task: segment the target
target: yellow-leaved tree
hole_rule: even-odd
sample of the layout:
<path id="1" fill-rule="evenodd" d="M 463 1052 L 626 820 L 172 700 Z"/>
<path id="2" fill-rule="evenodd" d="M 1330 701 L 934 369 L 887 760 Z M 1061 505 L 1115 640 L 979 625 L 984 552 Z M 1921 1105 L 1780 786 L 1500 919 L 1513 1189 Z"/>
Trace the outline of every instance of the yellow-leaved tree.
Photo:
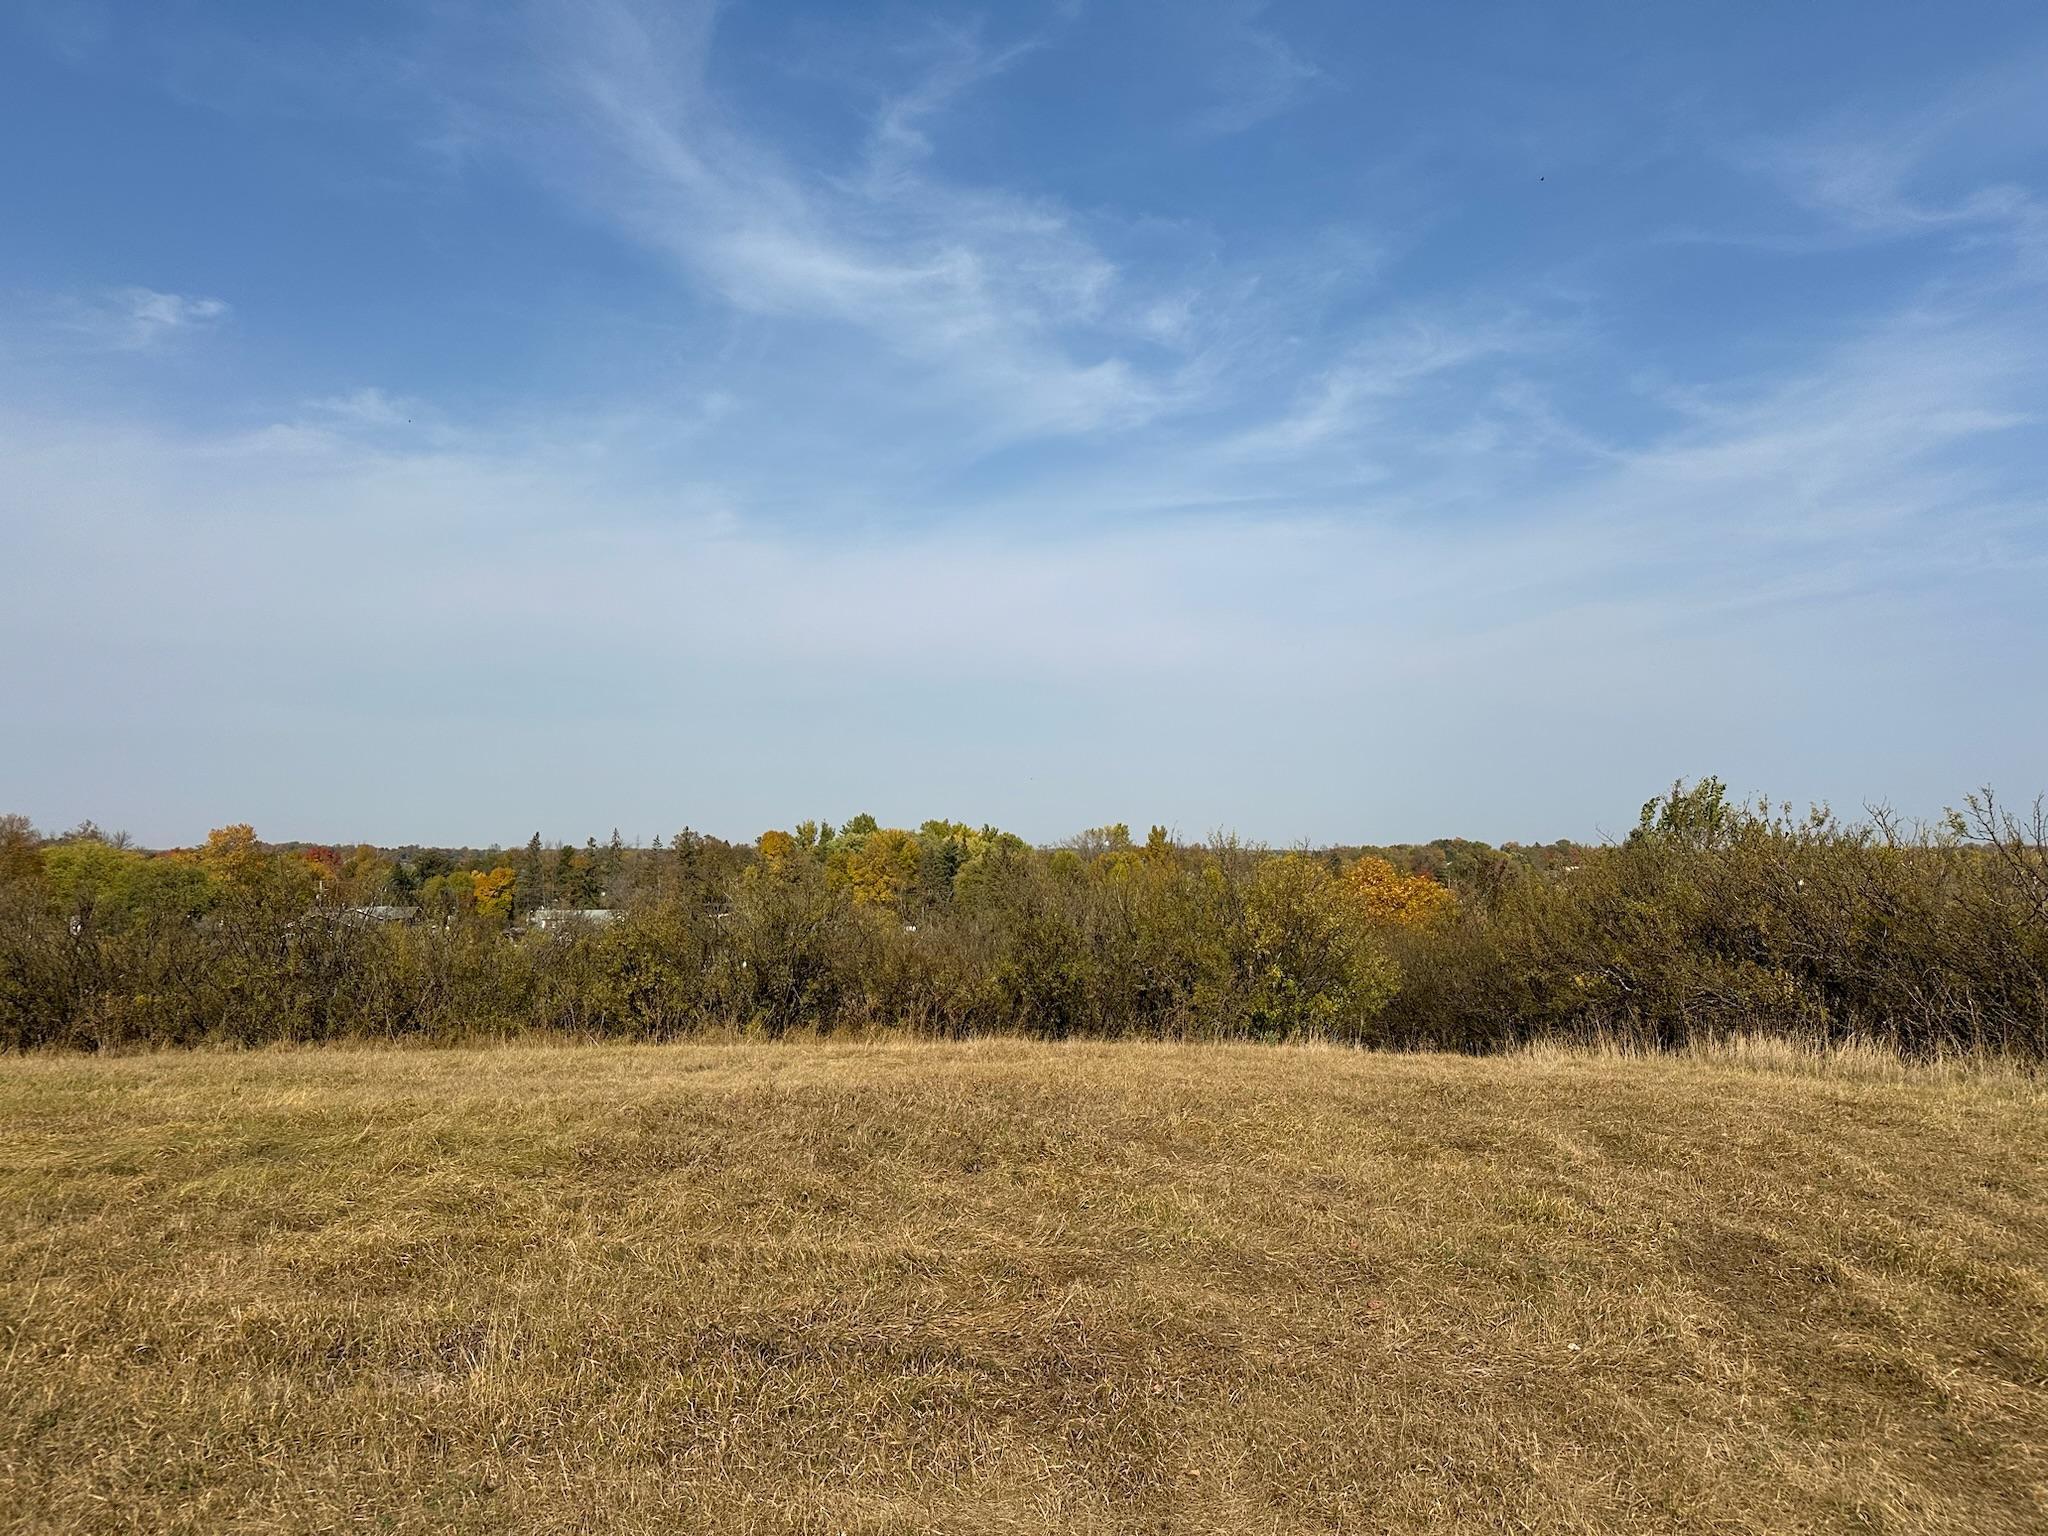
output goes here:
<path id="1" fill-rule="evenodd" d="M 761 833 L 757 844 L 762 861 L 769 871 L 778 874 L 785 872 L 796 862 L 802 850 L 798 841 L 789 833 L 776 828 Z"/>
<path id="2" fill-rule="evenodd" d="M 510 915 L 513 902 L 517 876 L 513 868 L 497 867 L 487 871 L 476 871 L 472 876 L 475 910 L 480 917 L 493 921 L 502 921 Z"/>
<path id="3" fill-rule="evenodd" d="M 1456 911 L 1455 893 L 1426 874 L 1404 874 L 1386 860 L 1370 854 L 1359 859 L 1345 872 L 1345 886 L 1364 919 L 1374 927 L 1420 929 L 1442 921 Z"/>
<path id="4" fill-rule="evenodd" d="M 846 875 L 853 900 L 859 905 L 892 906 L 899 903 L 918 877 L 922 850 L 915 835 L 903 829 L 880 828 L 865 835 L 859 847 L 847 854 Z"/>
<path id="5" fill-rule="evenodd" d="M 249 824 L 233 824 L 209 832 L 206 842 L 194 855 L 197 863 L 218 882 L 232 889 L 248 891 L 259 885 L 269 863 L 269 855 Z"/>

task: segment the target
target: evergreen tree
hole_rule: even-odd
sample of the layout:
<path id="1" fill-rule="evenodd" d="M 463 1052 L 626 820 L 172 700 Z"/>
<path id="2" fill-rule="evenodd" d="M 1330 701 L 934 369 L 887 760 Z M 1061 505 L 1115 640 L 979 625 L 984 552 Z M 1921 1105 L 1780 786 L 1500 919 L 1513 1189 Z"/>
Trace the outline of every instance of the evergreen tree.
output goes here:
<path id="1" fill-rule="evenodd" d="M 540 835 L 537 830 L 527 844 L 518 866 L 515 890 L 515 908 L 519 911 L 529 911 L 547 904 L 546 872 Z"/>

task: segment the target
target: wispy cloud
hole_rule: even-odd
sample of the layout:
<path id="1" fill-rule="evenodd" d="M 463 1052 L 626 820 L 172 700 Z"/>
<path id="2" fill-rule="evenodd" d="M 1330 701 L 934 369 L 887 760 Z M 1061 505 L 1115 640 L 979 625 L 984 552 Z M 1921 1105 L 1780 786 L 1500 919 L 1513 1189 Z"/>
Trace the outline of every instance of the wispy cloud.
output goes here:
<path id="1" fill-rule="evenodd" d="M 1385 426 L 1394 406 L 1411 407 L 1418 392 L 1433 382 L 1546 344 L 1554 353 L 1569 340 L 1559 327 L 1542 327 L 1520 317 L 1446 320 L 1412 315 L 1355 342 L 1339 360 L 1311 381 L 1287 414 L 1233 435 L 1223 447 L 1228 456 L 1253 459 L 1291 458 L 1335 441 L 1348 441 L 1377 426 Z M 1412 430 L 1415 422 L 1404 410 L 1403 429 Z"/>
<path id="2" fill-rule="evenodd" d="M 1498 138 L 1519 102 L 1402 140 L 1399 167 L 1335 189 L 1328 212 L 1215 189 L 1204 160 L 1280 165 L 1281 141 L 1189 142 L 1262 124 L 1275 136 L 1297 103 L 1350 107 L 1336 62 L 1308 59 L 1257 5 L 1203 7 L 1171 38 L 1120 17 L 1089 42 L 1173 52 L 1137 170 L 1057 163 L 1039 94 L 1064 34 L 1014 19 L 890 30 L 783 101 L 786 33 L 712 5 L 556 0 L 503 9 L 453 4 L 448 33 L 347 51 L 347 93 L 374 78 L 363 129 L 439 209 L 462 177 L 536 256 L 478 276 L 478 326 L 537 310 L 516 370 L 485 380 L 409 337 L 346 334 L 360 313 L 308 284 L 322 324 L 243 316 L 231 397 L 148 405 L 172 368 L 130 365 L 229 320 L 221 300 L 131 288 L 35 310 L 0 363 L 0 639 L 69 657 L 19 704 L 62 744 L 82 696 L 122 697 L 121 737 L 238 777 L 220 815 L 264 814 L 265 795 L 353 807 L 388 768 L 390 744 L 459 733 L 521 764 L 502 788 L 412 788 L 422 835 L 505 835 L 531 826 L 520 797 L 545 782 L 561 804 L 601 804 L 606 774 L 656 810 L 707 784 L 731 832 L 785 818 L 825 780 L 856 804 L 872 781 L 919 815 L 973 785 L 971 813 L 1058 835 L 1132 785 L 1131 813 L 1270 834 L 1356 835 L 1359 796 L 1403 807 L 1397 832 L 1570 830 L 1678 769 L 1742 772 L 1741 745 L 1849 764 L 2038 761 L 2039 724 L 1986 716 L 1980 698 L 2037 686 L 2048 520 L 2038 487 L 2048 352 L 2038 177 L 1986 147 L 2033 134 L 2041 114 L 2015 96 L 1987 118 L 1962 98 L 1682 154 L 1719 174 L 1710 218 L 1749 219 L 1771 251 L 1650 250 L 1577 204 L 1502 179 Z M 271 112 L 328 61 L 318 38 L 214 111 Z M 608 283 L 599 305 L 534 276 L 559 250 Z M 260 40 L 220 55 L 252 76 L 271 53 Z M 1911 791 L 1859 775 L 1790 788 Z M 1886 689 L 1923 701 L 1904 741 Z M 86 597 L 37 574 L 91 565 Z M 122 756 L 78 749 L 82 774 Z"/>
<path id="3" fill-rule="evenodd" d="M 1796 134 L 1741 142 L 1735 151 L 1740 164 L 1776 182 L 1789 196 L 1845 237 L 1862 240 L 1892 240 L 1938 235 L 1990 244 L 2018 254 L 2028 276 L 2048 279 L 2048 205 L 2032 187 L 1987 169 L 2016 154 L 2023 160 L 2048 152 L 2048 108 L 2041 103 L 2040 80 L 2048 59 L 2038 55 L 2000 65 L 1903 112 L 1840 114 Z"/>
<path id="4" fill-rule="evenodd" d="M 1191 126 L 1198 135 L 1211 136 L 1245 131 L 1291 108 L 1309 89 L 1328 81 L 1324 71 L 1301 56 L 1263 19 L 1269 8 L 1264 0 L 1243 0 L 1230 6 L 1222 17 L 1214 57 L 1213 78 L 1218 100 L 1197 114 Z"/>
<path id="5" fill-rule="evenodd" d="M 933 147 L 926 125 L 974 87 L 998 75 L 1042 46 L 1041 39 L 1030 39 L 991 50 L 975 32 L 943 27 L 930 35 L 937 59 L 909 86 L 885 91 L 881 108 L 876 112 L 871 133 L 868 174 L 877 191 L 886 192 L 887 184 L 911 166 L 930 157 Z"/>
<path id="6" fill-rule="evenodd" d="M 1932 153 L 1927 145 L 1851 138 L 1802 139 L 1756 151 L 1752 161 L 1779 181 L 1793 197 L 1847 235 L 1861 239 L 1889 240 L 1942 234 L 1991 240 L 2032 256 L 2048 248 L 2048 205 L 2027 189 L 2011 183 L 1980 185 L 1959 190 L 1924 187 Z"/>
<path id="7" fill-rule="evenodd" d="M 215 436 L 94 422 L 0 418 L 16 573 L 3 581 L 9 643 L 63 639 L 90 683 L 96 665 L 218 740 L 240 731 L 224 699 L 321 748 L 324 774 L 365 770 L 390 736 L 434 727 L 483 734 L 545 774 L 559 754 L 526 724 L 539 686 L 573 696 L 579 736 L 709 764 L 756 787 L 725 799 L 741 833 L 786 815 L 807 755 L 765 701 L 800 701 L 805 739 L 840 733 L 918 789 L 923 770 L 885 752 L 873 720 L 943 706 L 964 739 L 1006 742 L 1002 720 L 1052 699 L 1111 756 L 1227 701 L 1234 728 L 1372 764 L 1380 793 L 1434 806 L 1447 791 L 1416 776 L 1425 766 L 1484 782 L 1483 754 L 1458 766 L 1376 750 L 1375 732 L 1418 711 L 1442 741 L 1464 741 L 1432 701 L 1465 700 L 1494 733 L 1560 743 L 1574 727 L 1609 745 L 1611 761 L 1585 765 L 1588 804 L 1632 791 L 1669 760 L 1598 734 L 1615 708 L 1649 721 L 1664 690 L 1682 690 L 1687 731 L 1735 730 L 1759 711 L 1862 701 L 1877 657 L 1897 669 L 1887 686 L 1933 691 L 1966 654 L 1957 619 L 2016 602 L 2048 572 L 2043 506 L 2016 495 L 1996 453 L 2043 391 L 2039 360 L 1973 322 L 1932 315 L 1883 327 L 1792 381 L 1694 404 L 1685 422 L 1639 449 L 1518 489 L 1480 463 L 1447 481 L 1431 518 L 1396 515 L 1409 485 L 1320 503 L 1307 465 L 1267 464 L 1260 482 L 1285 505 L 1105 516 L 1125 499 L 1211 489 L 1212 466 L 1098 461 L 1050 497 L 1098 514 L 1061 522 L 956 514 L 917 530 L 786 530 L 729 509 L 754 502 L 746 486 L 688 486 L 595 423 L 548 440 L 482 429 L 427 444 L 383 435 L 400 405 L 369 391 L 327 403 L 333 429 Z M 1193 791 L 1156 792 L 1190 825 L 1257 816 L 1281 784 L 1222 746 Z M 1045 796 L 990 765 L 987 809 L 1044 836 L 1063 831 L 1115 777 L 1049 778 Z M 1304 821 L 1250 821 L 1247 830 L 1278 837 L 1341 823 L 1336 781 L 1283 797 Z M 88 558 L 98 574 L 90 619 L 21 574 Z M 1386 365 L 1391 375 L 1455 365 L 1471 348 L 1423 334 Z M 2015 687 L 2030 664 L 2025 650 L 1980 662 L 1977 687 Z M 690 745 L 705 720 L 747 719 L 723 746 Z M 519 825 L 518 795 L 507 790 L 484 808 Z M 820 464 L 809 483 L 824 498 L 842 466 Z M 1919 614 L 1918 652 L 1901 646 L 1904 614 Z M 252 814 L 276 800 L 251 779 Z M 1256 783 L 1254 810 L 1227 803 Z"/>
<path id="8" fill-rule="evenodd" d="M 29 34 L 68 62 L 81 63 L 105 46 L 113 27 L 105 0 L 15 0 L 13 21 Z"/>
<path id="9" fill-rule="evenodd" d="M 943 104 L 1004 67 L 1017 50 L 988 53 L 970 37 L 956 34 L 926 76 L 888 99 L 876 114 L 863 163 L 836 177 L 797 168 L 716 99 L 706 75 L 716 16 L 709 6 L 658 16 L 619 0 L 545 11 L 540 30 L 527 36 L 521 102 L 542 110 L 494 119 L 514 150 L 554 185 L 674 261 L 679 271 L 740 313 L 850 326 L 914 369 L 936 400 L 971 403 L 992 438 L 1082 433 L 1143 421 L 1164 408 L 1177 382 L 1122 352 L 1116 337 L 1144 332 L 1157 297 L 1139 288 L 1056 204 L 992 188 L 953 185 L 928 173 L 926 123 Z"/>
<path id="10" fill-rule="evenodd" d="M 310 402 L 311 409 L 320 416 L 342 424 L 375 428 L 388 428 L 411 424 L 418 406 L 414 401 L 393 396 L 379 388 L 369 386 Z"/>
<path id="11" fill-rule="evenodd" d="M 124 351 L 143 351 L 159 347 L 191 333 L 212 328 L 228 317 L 229 305 L 221 299 L 162 292 L 139 286 L 113 288 L 97 295 L 68 299 L 59 308 L 61 327 L 97 346 Z"/>

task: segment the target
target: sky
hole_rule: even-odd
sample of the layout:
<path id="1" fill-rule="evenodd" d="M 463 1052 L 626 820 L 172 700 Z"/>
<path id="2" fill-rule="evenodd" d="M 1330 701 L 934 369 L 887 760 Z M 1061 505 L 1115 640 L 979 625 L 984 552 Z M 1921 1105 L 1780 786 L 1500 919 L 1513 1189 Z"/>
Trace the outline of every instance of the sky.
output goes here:
<path id="1" fill-rule="evenodd" d="M 1932 816 L 1984 781 L 2025 799 L 2048 784 L 2048 8 L 2029 4 L 1375 4 L 1190 0 L 987 5 L 510 0 L 281 6 L 262 0 L 0 0 L 0 804 L 55 830 L 87 817 L 162 846 L 241 820 L 273 839 L 477 844 L 701 829 L 740 839 L 808 817 L 992 822 L 1045 842 L 1113 820 L 1290 843 L 1615 836 L 1672 779 L 1716 773 L 1739 792 Z"/>

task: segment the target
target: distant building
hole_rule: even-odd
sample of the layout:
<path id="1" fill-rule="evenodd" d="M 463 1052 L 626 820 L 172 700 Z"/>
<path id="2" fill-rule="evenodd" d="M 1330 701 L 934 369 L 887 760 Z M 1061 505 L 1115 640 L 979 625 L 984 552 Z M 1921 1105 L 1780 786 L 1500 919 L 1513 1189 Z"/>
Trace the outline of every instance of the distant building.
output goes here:
<path id="1" fill-rule="evenodd" d="M 347 908 L 343 914 L 345 918 L 360 923 L 409 923 L 417 920 L 421 908 L 411 905 L 369 905 Z"/>
<path id="2" fill-rule="evenodd" d="M 530 913 L 527 919 L 528 926 L 535 929 L 582 926 L 603 926 L 618 920 L 620 913 L 610 909 L 539 908 Z"/>

